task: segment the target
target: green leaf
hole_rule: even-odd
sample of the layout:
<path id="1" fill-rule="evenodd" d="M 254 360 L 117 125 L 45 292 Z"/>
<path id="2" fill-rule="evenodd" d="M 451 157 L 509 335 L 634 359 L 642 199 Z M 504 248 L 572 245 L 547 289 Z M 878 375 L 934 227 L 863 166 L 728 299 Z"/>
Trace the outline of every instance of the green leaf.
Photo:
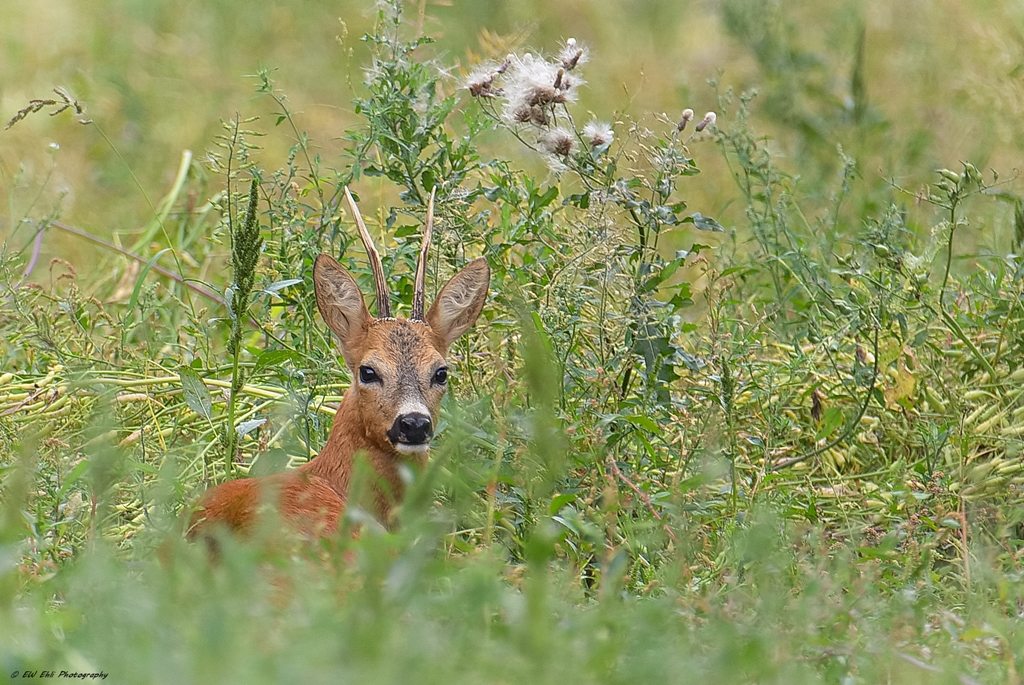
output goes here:
<path id="1" fill-rule="evenodd" d="M 423 171 L 421 175 L 421 183 L 424 190 L 429 191 L 437 185 L 435 171 L 428 168 Z"/>
<path id="2" fill-rule="evenodd" d="M 698 230 L 718 232 L 724 232 L 725 228 L 714 219 L 709 217 L 705 217 L 701 213 L 697 212 L 683 220 L 683 222 L 693 223 Z"/>
<path id="3" fill-rule="evenodd" d="M 584 193 L 571 195 L 567 200 L 568 203 L 573 205 L 580 209 L 588 209 L 590 205 L 590 191 Z"/>
<path id="4" fill-rule="evenodd" d="M 817 433 L 816 440 L 821 440 L 829 438 L 837 429 L 845 423 L 845 417 L 841 409 L 837 407 L 828 407 L 824 413 L 821 427 Z"/>
<path id="5" fill-rule="evenodd" d="M 711 481 L 711 477 L 703 472 L 682 481 L 677 485 L 678 492 L 687 492 L 694 491 L 702 487 Z"/>
<path id="6" fill-rule="evenodd" d="M 564 493 L 554 496 L 549 507 L 549 514 L 554 515 L 561 511 L 563 507 L 577 499 L 577 493 Z"/>
<path id="7" fill-rule="evenodd" d="M 676 292 L 668 303 L 673 306 L 673 311 L 686 307 L 693 306 L 694 302 L 692 296 L 691 285 L 687 282 L 681 282 L 678 286 Z"/>
<path id="8" fill-rule="evenodd" d="M 703 250 L 713 249 L 713 246 L 695 243 L 688 250 L 684 249 L 676 251 L 675 256 L 678 259 L 682 259 L 684 260 L 689 257 L 698 255 Z"/>
<path id="9" fill-rule="evenodd" d="M 62 486 L 55 497 L 59 502 L 66 492 L 85 472 L 89 465 L 89 461 L 83 458 L 72 470 L 66 477 Z"/>
<path id="10" fill-rule="evenodd" d="M 266 350 L 259 354 L 256 360 L 252 374 L 255 375 L 268 368 L 276 367 L 289 360 L 295 360 L 299 358 L 298 354 L 291 350 Z"/>
<path id="11" fill-rule="evenodd" d="M 662 429 L 659 425 L 647 416 L 639 415 L 632 415 L 623 417 L 624 419 L 636 427 L 640 428 L 656 435 L 661 435 Z"/>
<path id="12" fill-rule="evenodd" d="M 557 186 L 552 186 L 542 193 L 534 193 L 530 199 L 531 209 L 535 212 L 551 204 L 558 197 L 558 190 Z"/>
<path id="13" fill-rule="evenodd" d="M 294 278 L 292 279 L 287 279 L 278 281 L 271 284 L 264 288 L 263 292 L 271 295 L 275 295 L 286 288 L 303 282 L 302 279 Z"/>
<path id="14" fill-rule="evenodd" d="M 265 424 L 268 419 L 262 418 L 258 419 L 253 419 L 242 422 L 235 428 L 240 439 L 249 433 Z"/>
<path id="15" fill-rule="evenodd" d="M 128 459 L 125 463 L 133 469 L 147 475 L 157 475 L 159 472 L 158 468 L 153 465 L 133 459 Z"/>
<path id="16" fill-rule="evenodd" d="M 654 275 L 645 282 L 643 287 L 646 292 L 653 292 L 663 283 L 672 277 L 682 264 L 685 259 L 677 258 L 666 263 L 659 272 Z"/>
<path id="17" fill-rule="evenodd" d="M 157 262 L 163 255 L 171 250 L 171 248 L 164 248 L 151 258 L 142 268 L 136 280 L 136 283 L 129 301 L 128 308 L 129 316 L 131 316 L 134 312 L 142 286 L 148 273 Z"/>
<path id="18" fill-rule="evenodd" d="M 196 371 L 188 366 L 181 366 L 179 370 L 179 377 L 182 385 L 184 398 L 189 407 L 208 421 L 212 421 L 212 398 L 209 391 Z"/>
<path id="19" fill-rule="evenodd" d="M 273 448 L 261 454 L 260 454 L 249 470 L 249 476 L 254 477 L 264 476 L 283 471 L 287 468 L 289 461 L 289 456 L 282 448 Z"/>

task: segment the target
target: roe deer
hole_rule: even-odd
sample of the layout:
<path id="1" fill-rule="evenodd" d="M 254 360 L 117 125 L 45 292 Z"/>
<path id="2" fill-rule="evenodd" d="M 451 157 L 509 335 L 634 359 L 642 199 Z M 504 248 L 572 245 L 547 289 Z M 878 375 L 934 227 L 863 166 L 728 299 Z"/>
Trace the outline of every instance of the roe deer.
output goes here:
<path id="1" fill-rule="evenodd" d="M 354 378 L 339 406 L 327 442 L 317 456 L 297 469 L 264 477 L 233 480 L 207 490 L 190 520 L 187 535 L 190 541 L 220 526 L 243 536 L 254 528 L 261 505 L 275 503 L 284 522 L 307 537 L 325 537 L 335 533 L 344 510 L 356 455 L 364 454 L 379 480 L 372 490 L 377 519 L 389 526 L 392 506 L 401 501 L 404 490 L 398 467 L 405 458 L 424 465 L 447 380 L 446 354 L 450 344 L 474 325 L 486 298 L 491 273 L 484 257 L 472 261 L 446 284 L 424 316 L 425 269 L 432 230 L 434 193 L 430 196 L 423 240 L 416 269 L 413 302 L 409 320 L 391 317 L 389 297 L 380 259 L 348 188 L 345 193 L 370 262 L 376 285 L 378 318 L 371 317 L 355 280 L 330 255 L 320 254 L 314 264 L 314 288 L 317 305 L 322 317 L 338 339 L 343 358 Z"/>

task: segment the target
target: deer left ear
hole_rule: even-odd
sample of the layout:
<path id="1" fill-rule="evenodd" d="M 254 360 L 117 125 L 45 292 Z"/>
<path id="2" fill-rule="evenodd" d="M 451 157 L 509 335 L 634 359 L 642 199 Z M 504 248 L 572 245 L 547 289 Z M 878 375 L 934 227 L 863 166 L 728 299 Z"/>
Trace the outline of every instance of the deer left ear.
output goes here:
<path id="1" fill-rule="evenodd" d="M 444 341 L 446 347 L 472 327 L 481 312 L 486 299 L 490 275 L 490 270 L 485 258 L 479 258 L 472 261 L 446 284 L 426 314 L 425 320 Z"/>

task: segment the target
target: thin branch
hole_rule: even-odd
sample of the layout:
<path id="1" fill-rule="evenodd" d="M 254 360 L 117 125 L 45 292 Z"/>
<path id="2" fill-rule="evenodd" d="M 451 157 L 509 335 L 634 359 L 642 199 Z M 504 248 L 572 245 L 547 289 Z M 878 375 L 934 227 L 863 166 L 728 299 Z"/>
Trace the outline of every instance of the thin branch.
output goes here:
<path id="1" fill-rule="evenodd" d="M 639 496 L 653 516 L 658 520 L 674 544 L 678 544 L 678 539 L 674 532 L 663 520 L 663 518 L 655 508 L 648 495 L 624 475 L 618 467 L 613 456 L 608 460 L 612 470 L 615 475 Z"/>
<path id="2" fill-rule="evenodd" d="M 769 471 L 774 473 L 818 455 L 838 445 L 852 436 L 857 429 L 861 420 L 866 413 L 874 394 L 879 372 L 879 334 L 880 324 L 876 324 L 873 342 L 873 362 L 872 379 L 864 401 L 857 415 L 843 433 L 835 439 L 811 451 L 799 456 L 784 460 L 771 467 Z"/>
<path id="3" fill-rule="evenodd" d="M 50 221 L 50 225 L 106 248 L 119 253 L 142 264 L 146 264 L 149 260 L 132 252 L 94 235 L 58 221 Z M 196 293 L 226 308 L 226 302 L 218 294 L 203 286 L 187 280 L 182 276 L 154 263 L 150 268 L 164 276 L 171 279 Z M 249 323 L 271 339 L 280 344 L 287 349 L 293 349 L 292 347 L 273 334 L 269 329 L 259 323 L 254 317 L 249 316 Z"/>
<path id="4" fill-rule="evenodd" d="M 53 221 L 49 224 L 64 231 L 121 254 L 142 264 L 146 264 L 149 260 L 144 257 L 80 229 L 71 226 L 58 221 Z M 225 300 L 209 289 L 190 281 L 187 281 L 184 277 L 156 264 L 152 264 L 151 269 L 220 305 L 226 306 Z"/>

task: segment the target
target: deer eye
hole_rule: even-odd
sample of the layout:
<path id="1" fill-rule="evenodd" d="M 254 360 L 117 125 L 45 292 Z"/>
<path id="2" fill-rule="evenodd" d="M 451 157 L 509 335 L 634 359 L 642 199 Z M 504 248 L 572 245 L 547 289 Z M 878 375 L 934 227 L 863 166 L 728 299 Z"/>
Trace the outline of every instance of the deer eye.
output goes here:
<path id="1" fill-rule="evenodd" d="M 440 367 L 435 373 L 432 380 L 434 384 L 440 385 L 444 385 L 447 381 L 447 367 Z"/>
<path id="2" fill-rule="evenodd" d="M 360 382 L 365 384 L 374 383 L 382 383 L 381 378 L 373 368 L 364 365 L 359 367 L 359 376 Z"/>

